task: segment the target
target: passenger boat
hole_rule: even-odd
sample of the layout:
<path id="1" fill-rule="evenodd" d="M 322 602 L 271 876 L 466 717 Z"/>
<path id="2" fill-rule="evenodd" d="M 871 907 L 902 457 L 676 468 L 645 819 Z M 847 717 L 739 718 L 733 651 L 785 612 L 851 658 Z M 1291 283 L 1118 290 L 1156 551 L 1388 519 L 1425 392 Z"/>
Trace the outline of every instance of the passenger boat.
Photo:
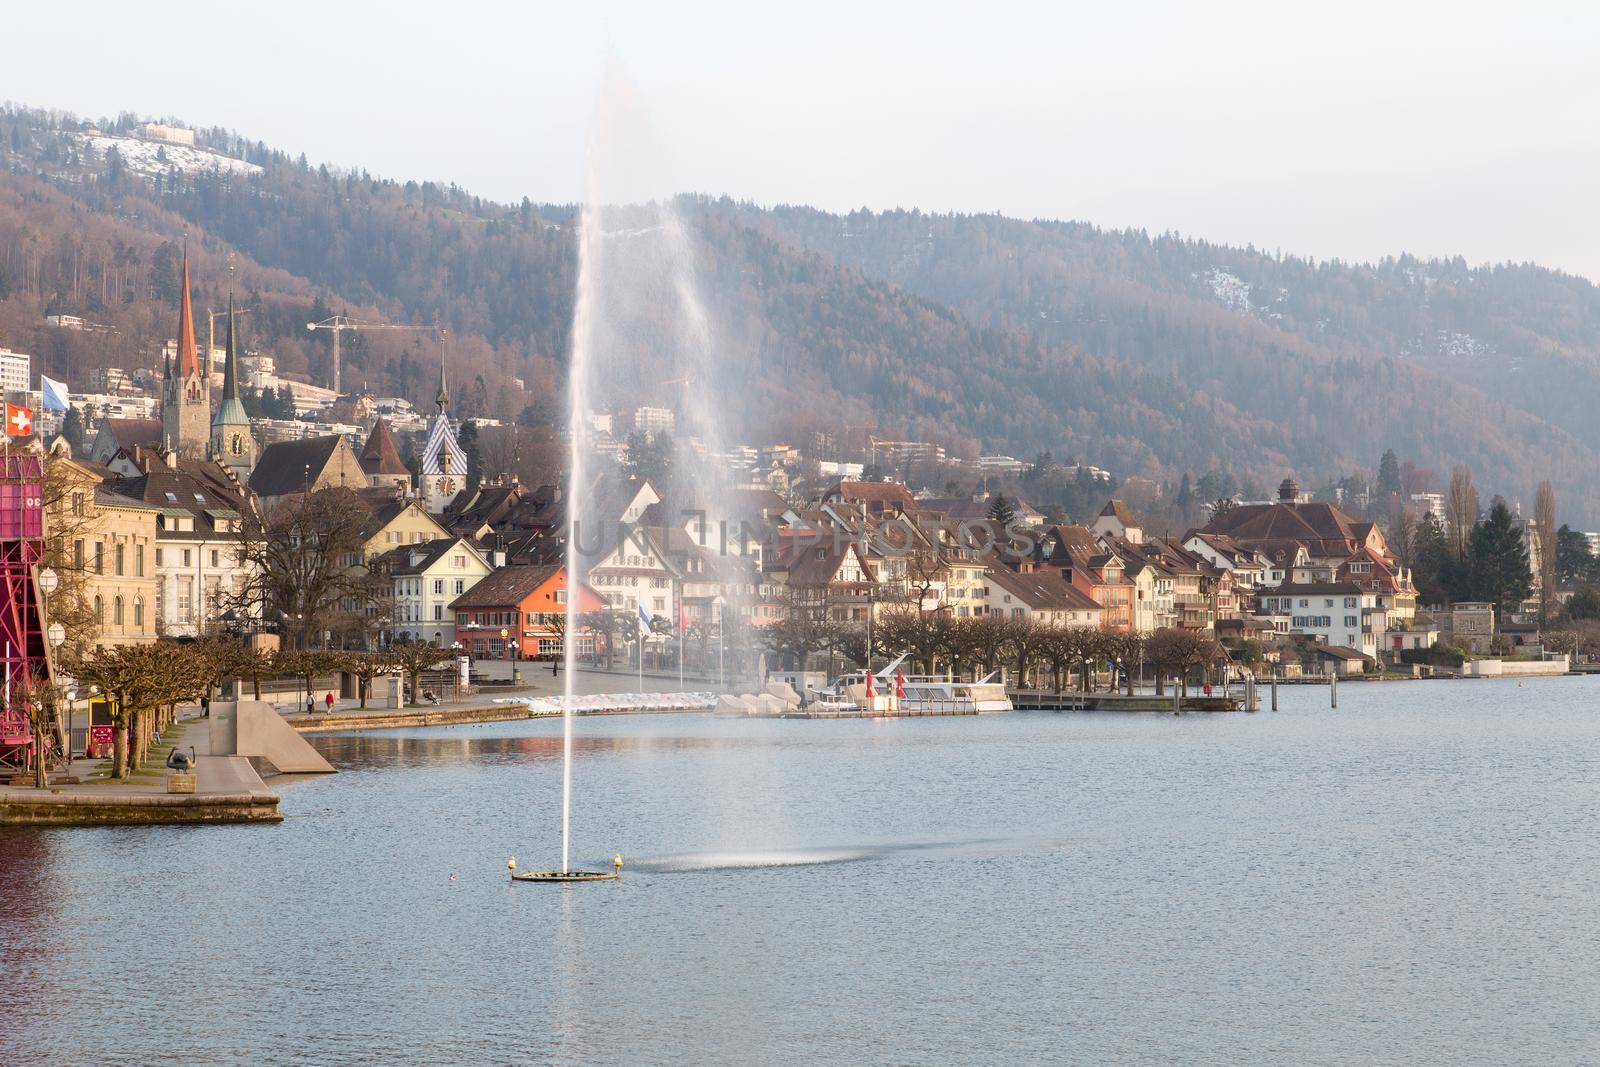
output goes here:
<path id="1" fill-rule="evenodd" d="M 935 676 L 901 675 L 898 668 L 906 658 L 903 654 L 873 676 L 874 700 L 882 701 L 886 697 L 896 697 L 897 710 L 903 713 L 963 712 L 992 713 L 1012 711 L 1013 707 L 1003 683 L 997 680 L 998 671 L 974 682 L 957 681 Z M 867 683 L 867 671 L 857 671 L 835 678 L 826 687 L 808 687 L 808 702 L 817 701 L 826 704 L 859 704 L 851 693 L 863 694 Z"/>

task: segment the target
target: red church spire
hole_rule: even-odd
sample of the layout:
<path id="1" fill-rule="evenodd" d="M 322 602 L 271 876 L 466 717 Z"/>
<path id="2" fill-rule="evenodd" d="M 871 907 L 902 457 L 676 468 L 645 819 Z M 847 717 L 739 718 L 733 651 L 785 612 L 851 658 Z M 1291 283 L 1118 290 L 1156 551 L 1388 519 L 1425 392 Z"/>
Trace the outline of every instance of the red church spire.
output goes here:
<path id="1" fill-rule="evenodd" d="M 187 252 L 185 247 L 182 264 L 182 279 L 180 321 L 178 344 L 178 371 L 180 379 L 199 374 L 190 292 L 189 269 L 187 259 Z"/>

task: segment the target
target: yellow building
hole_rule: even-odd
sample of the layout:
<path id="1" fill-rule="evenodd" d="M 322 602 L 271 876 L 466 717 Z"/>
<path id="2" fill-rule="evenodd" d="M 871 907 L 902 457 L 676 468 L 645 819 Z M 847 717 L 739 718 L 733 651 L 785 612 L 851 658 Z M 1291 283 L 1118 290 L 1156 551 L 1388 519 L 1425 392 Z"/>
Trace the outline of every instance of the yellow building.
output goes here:
<path id="1" fill-rule="evenodd" d="M 95 647 L 155 641 L 157 634 L 157 582 L 155 556 L 158 508 L 106 488 L 101 482 L 107 472 L 97 466 L 59 456 L 52 458 L 47 499 L 47 533 L 54 545 L 53 560 L 62 572 L 62 586 L 81 598 L 92 635 L 85 642 Z"/>

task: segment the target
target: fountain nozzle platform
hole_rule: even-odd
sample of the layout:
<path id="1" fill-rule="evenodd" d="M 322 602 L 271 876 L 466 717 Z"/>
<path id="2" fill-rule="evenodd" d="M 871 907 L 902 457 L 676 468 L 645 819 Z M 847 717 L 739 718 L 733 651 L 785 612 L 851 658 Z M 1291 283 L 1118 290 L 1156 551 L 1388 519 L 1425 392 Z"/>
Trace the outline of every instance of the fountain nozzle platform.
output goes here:
<path id="1" fill-rule="evenodd" d="M 587 882 L 607 880 L 617 880 L 620 876 L 618 872 L 604 871 L 555 871 L 513 872 L 510 877 L 514 881 L 557 883 L 578 882 Z"/>

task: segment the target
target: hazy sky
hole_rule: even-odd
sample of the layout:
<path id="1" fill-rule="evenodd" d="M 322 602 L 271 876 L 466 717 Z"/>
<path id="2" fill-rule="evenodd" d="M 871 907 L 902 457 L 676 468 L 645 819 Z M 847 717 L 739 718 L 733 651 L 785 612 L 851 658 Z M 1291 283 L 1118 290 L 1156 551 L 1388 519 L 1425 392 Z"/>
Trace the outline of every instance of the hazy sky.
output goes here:
<path id="1" fill-rule="evenodd" d="M 984 3 L 578 3 L 125 3 L 8 4 L 0 98 L 97 116 L 125 110 L 229 127 L 292 152 L 393 177 L 447 179 L 494 198 L 569 201 L 581 195 L 584 143 L 609 54 L 625 66 L 674 160 L 676 187 L 771 202 L 805 202 L 832 209 L 900 206 L 1079 219 L 1350 260 L 1401 252 L 1534 261 L 1600 277 L 1600 4 Z"/>

